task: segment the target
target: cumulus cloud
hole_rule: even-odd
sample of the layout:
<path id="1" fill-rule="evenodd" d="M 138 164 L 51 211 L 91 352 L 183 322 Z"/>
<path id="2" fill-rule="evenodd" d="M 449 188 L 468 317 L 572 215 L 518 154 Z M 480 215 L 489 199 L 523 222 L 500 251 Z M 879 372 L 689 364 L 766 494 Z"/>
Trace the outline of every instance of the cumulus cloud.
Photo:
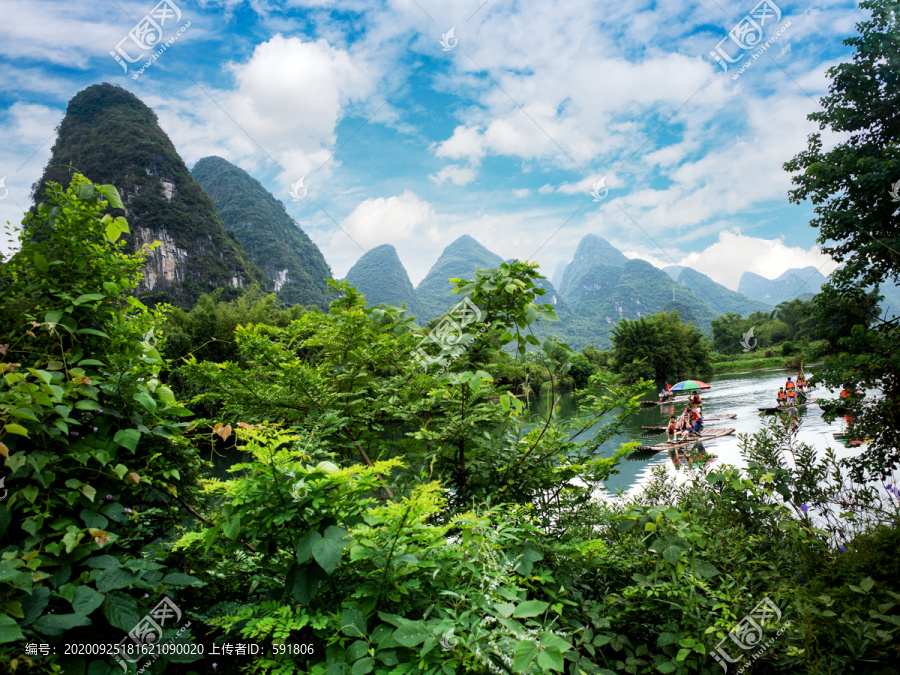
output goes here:
<path id="1" fill-rule="evenodd" d="M 464 126 L 457 126 L 450 138 L 434 146 L 436 157 L 447 158 L 454 160 L 466 159 L 473 164 L 478 164 L 485 155 L 484 143 L 478 127 L 470 128 Z"/>
<path id="2" fill-rule="evenodd" d="M 822 253 L 816 245 L 807 249 L 786 245 L 782 239 L 766 239 L 748 236 L 737 232 L 720 232 L 718 241 L 702 251 L 690 253 L 679 260 L 679 264 L 692 267 L 735 291 L 744 271 L 750 271 L 770 279 L 778 276 L 788 269 L 812 266 L 820 270 L 826 276 L 838 267 L 829 256 Z"/>
<path id="3" fill-rule="evenodd" d="M 446 182 L 450 182 L 458 186 L 465 185 L 475 180 L 476 174 L 473 168 L 456 165 L 449 165 L 444 167 L 435 174 L 428 175 L 430 179 L 439 185 Z"/>
<path id="4" fill-rule="evenodd" d="M 403 258 L 403 252 L 412 250 L 411 243 L 418 247 L 429 240 L 434 241 L 437 236 L 437 217 L 431 204 L 421 199 L 414 193 L 407 190 L 400 195 L 367 199 L 358 204 L 341 223 L 324 246 L 323 250 L 336 275 L 343 276 L 364 251 L 383 244 L 393 244 Z"/>

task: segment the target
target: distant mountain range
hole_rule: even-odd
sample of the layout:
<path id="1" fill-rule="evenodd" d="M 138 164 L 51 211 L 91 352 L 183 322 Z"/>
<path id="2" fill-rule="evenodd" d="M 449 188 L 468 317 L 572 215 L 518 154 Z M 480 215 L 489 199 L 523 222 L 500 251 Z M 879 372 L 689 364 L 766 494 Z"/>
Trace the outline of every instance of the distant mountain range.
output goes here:
<path id="1" fill-rule="evenodd" d="M 744 316 L 757 311 L 772 312 L 774 305 L 729 289 L 696 270 L 675 266 L 662 270 L 641 259 L 630 259 L 606 240 L 595 235 L 587 235 L 579 243 L 572 260 L 558 264 L 551 280 L 541 280 L 539 285 L 548 292 L 541 299 L 555 306 L 562 321 L 549 329 L 576 349 L 592 343 L 602 347 L 610 346 L 609 329 L 623 318 L 633 319 L 663 311 L 677 311 L 684 320 L 693 322 L 701 331 L 709 333 L 712 319 L 730 311 Z M 380 246 L 363 255 L 347 274 L 347 279 L 357 286 L 371 304 L 407 305 L 409 312 L 423 322 L 436 318 L 449 309 L 459 299 L 452 291 L 451 277 L 472 279 L 477 268 L 498 266 L 504 260 L 470 236 L 464 235 L 448 245 L 421 282 L 414 288 L 394 248 L 389 245 Z"/>
<path id="2" fill-rule="evenodd" d="M 804 299 L 819 292 L 822 285 L 827 279 L 815 267 L 810 266 L 803 268 L 795 268 L 789 269 L 775 279 L 771 280 L 749 271 L 743 273 L 738 286 L 738 292 L 748 297 L 771 305 L 775 305 L 798 297 Z"/>
<path id="3" fill-rule="evenodd" d="M 128 239 L 133 250 L 154 240 L 162 243 L 150 256 L 138 292 L 146 302 L 172 302 L 189 308 L 200 294 L 224 287 L 224 298 L 235 297 L 251 284 L 267 287 L 287 303 L 328 307 L 325 282 L 332 274 L 320 250 L 287 213 L 285 206 L 244 170 L 217 156 L 199 160 L 191 173 L 160 126 L 153 111 L 131 93 L 118 86 L 104 84 L 87 87 L 70 101 L 47 167 L 35 190 L 34 201 L 40 201 L 47 180 L 68 184 L 74 166 L 93 181 L 117 185 L 132 229 Z M 731 311 L 743 315 L 772 311 L 777 304 L 797 297 L 804 299 L 818 292 L 826 277 L 813 267 L 790 269 L 773 280 L 745 271 L 735 292 L 696 270 L 676 265 L 660 269 L 641 259 L 630 259 L 603 238 L 589 234 L 579 242 L 571 261 L 559 262 L 550 279 L 537 282 L 547 291 L 542 300 L 555 306 L 561 321 L 549 329 L 576 349 L 591 343 L 608 348 L 610 330 L 618 321 L 674 310 L 706 333 L 714 317 Z M 498 267 L 504 260 L 467 234 L 449 244 L 416 288 L 392 245 L 379 246 L 362 255 L 346 276 L 366 297 L 369 304 L 403 305 L 422 324 L 440 316 L 458 301 L 449 278 L 473 279 L 476 269 Z M 881 288 L 892 314 L 900 311 L 900 288 L 892 284 Z"/>

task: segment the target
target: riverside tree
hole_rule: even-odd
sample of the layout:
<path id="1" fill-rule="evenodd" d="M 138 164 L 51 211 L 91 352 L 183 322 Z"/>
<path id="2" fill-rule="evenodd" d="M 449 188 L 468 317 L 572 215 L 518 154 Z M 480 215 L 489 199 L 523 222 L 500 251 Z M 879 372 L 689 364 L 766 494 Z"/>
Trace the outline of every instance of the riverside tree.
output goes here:
<path id="1" fill-rule="evenodd" d="M 891 195 L 900 176 L 900 120 L 895 112 L 900 104 L 900 37 L 900 14 L 897 3 L 886 0 L 867 0 L 859 4 L 862 9 L 871 12 L 871 18 L 857 24 L 858 34 L 843 42 L 854 49 L 852 60 L 829 68 L 829 94 L 821 99 L 822 110 L 809 114 L 809 119 L 847 139 L 825 151 L 820 132 L 810 134 L 807 149 L 785 164 L 796 187 L 789 194 L 794 203 L 810 199 L 817 215 L 810 224 L 819 230 L 818 243 L 842 266 L 834 272 L 816 299 L 818 321 L 833 356 L 827 358 L 817 377 L 831 388 L 864 388 L 870 391 L 870 399 L 860 405 L 851 431 L 856 437 L 873 439 L 861 456 L 849 462 L 860 479 L 867 472 L 887 478 L 900 461 L 900 318 L 879 317 L 873 286 L 900 280 L 900 202 Z M 882 396 L 871 396 L 874 387 L 881 387 Z"/>

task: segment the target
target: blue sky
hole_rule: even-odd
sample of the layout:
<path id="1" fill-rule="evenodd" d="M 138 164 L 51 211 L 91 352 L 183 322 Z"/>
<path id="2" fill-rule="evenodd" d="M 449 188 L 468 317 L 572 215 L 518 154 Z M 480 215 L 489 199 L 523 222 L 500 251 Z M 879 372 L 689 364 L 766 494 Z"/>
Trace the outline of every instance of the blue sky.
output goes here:
<path id="1" fill-rule="evenodd" d="M 816 249 L 811 206 L 788 203 L 789 177 L 781 165 L 802 149 L 815 126 L 805 119 L 827 89 L 826 69 L 851 55 L 842 42 L 864 16 L 853 2 L 825 0 L 814 5 L 771 1 L 674 0 L 600 3 L 595 0 L 455 0 L 235 2 L 27 2 L 2 0 L 0 34 L 0 120 L 5 136 L 0 152 L 0 220 L 17 223 L 47 159 L 68 99 L 86 86 L 105 81 L 123 85 L 152 107 L 188 166 L 213 153 L 234 162 L 262 181 L 321 248 L 336 275 L 343 275 L 365 249 L 393 243 L 416 284 L 446 245 L 466 233 L 502 256 L 538 260 L 548 277 L 587 232 L 604 236 L 627 254 L 659 265 L 688 264 L 734 289 L 745 269 L 773 278 L 789 267 L 819 266 L 826 275 L 835 266 Z M 155 16 L 164 42 L 174 39 L 159 58 L 134 78 L 149 54 L 127 35 L 146 15 Z M 117 49 L 138 61 L 126 72 L 109 53 Z M 307 196 L 294 202 L 289 190 L 302 177 Z M 735 62 L 725 70 L 709 55 L 717 49 Z M 596 202 L 590 192 L 603 176 L 606 188 Z"/>

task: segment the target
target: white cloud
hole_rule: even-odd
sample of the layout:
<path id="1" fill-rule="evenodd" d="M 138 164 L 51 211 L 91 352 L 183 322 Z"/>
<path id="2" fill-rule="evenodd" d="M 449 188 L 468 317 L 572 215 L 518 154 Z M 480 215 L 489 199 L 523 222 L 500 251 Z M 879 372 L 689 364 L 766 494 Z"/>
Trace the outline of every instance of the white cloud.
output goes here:
<path id="1" fill-rule="evenodd" d="M 451 137 L 435 146 L 435 153 L 437 157 L 455 160 L 465 159 L 474 164 L 478 164 L 485 155 L 484 143 L 479 128 L 468 128 L 464 126 L 457 126 Z"/>
<path id="2" fill-rule="evenodd" d="M 407 190 L 400 195 L 367 199 L 360 203 L 341 223 L 340 229 L 335 230 L 323 248 L 323 252 L 336 275 L 343 277 L 355 261 L 366 251 L 383 244 L 392 244 L 401 252 L 413 250 L 413 244 L 416 249 L 437 239 L 437 218 L 431 204 L 422 200 L 415 194 Z"/>
<path id="3" fill-rule="evenodd" d="M 470 167 L 465 167 L 457 165 L 449 165 L 442 168 L 435 174 L 428 175 L 430 179 L 439 185 L 446 182 L 450 182 L 458 186 L 465 185 L 475 180 L 476 172 Z"/>
<path id="4" fill-rule="evenodd" d="M 700 252 L 691 253 L 679 260 L 679 264 L 692 267 L 733 290 L 737 290 L 740 278 L 744 271 L 749 271 L 771 279 L 780 275 L 789 268 L 800 268 L 810 266 L 820 269 L 821 273 L 828 276 L 837 266 L 830 257 L 824 254 L 815 246 L 808 249 L 786 245 L 782 239 L 767 239 L 752 237 L 736 232 L 722 231 L 718 241 Z"/>

